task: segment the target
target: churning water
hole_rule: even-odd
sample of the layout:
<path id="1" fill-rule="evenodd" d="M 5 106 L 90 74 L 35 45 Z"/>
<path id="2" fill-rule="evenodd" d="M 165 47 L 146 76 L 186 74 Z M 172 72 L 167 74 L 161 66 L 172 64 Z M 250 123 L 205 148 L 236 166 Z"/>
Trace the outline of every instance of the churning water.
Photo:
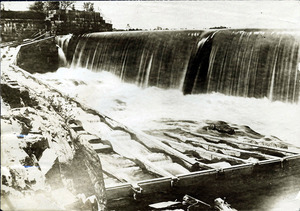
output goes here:
<path id="1" fill-rule="evenodd" d="M 155 87 L 142 88 L 134 84 L 124 83 L 117 77 L 111 73 L 105 71 L 101 72 L 93 72 L 89 70 L 80 68 L 74 69 L 64 68 L 60 68 L 56 73 L 38 74 L 38 77 L 42 78 L 58 89 L 97 110 L 110 116 L 120 122 L 135 129 L 147 131 L 151 130 L 168 128 L 170 126 L 165 123 L 171 120 L 180 122 L 187 121 L 196 121 L 201 125 L 204 121 L 209 120 L 223 121 L 234 124 L 249 126 L 254 130 L 264 135 L 276 136 L 284 141 L 292 144 L 299 145 L 300 130 L 299 126 L 300 108 L 299 104 L 276 101 L 272 101 L 266 98 L 261 99 L 230 96 L 218 93 L 204 94 L 184 95 L 180 90 L 172 89 L 163 89 Z"/>
<path id="2" fill-rule="evenodd" d="M 275 136 L 287 143 L 300 147 L 299 139 L 300 135 L 300 107 L 299 103 L 300 83 L 300 45 L 299 32 L 295 31 L 290 32 L 266 30 L 222 30 L 220 31 L 190 31 L 144 32 L 96 33 L 74 38 L 69 36 L 58 39 L 61 49 L 60 53 L 64 52 L 68 63 L 67 68 L 59 68 L 55 73 L 35 74 L 64 93 L 91 107 L 136 130 L 140 130 L 155 135 L 159 138 L 161 134 L 157 131 L 184 129 L 195 131 L 200 128 L 208 121 L 222 121 L 232 125 L 248 126 L 257 132 L 268 137 Z M 242 201 L 236 200 L 235 205 L 242 208 L 249 207 L 252 200 L 256 207 L 270 206 L 279 210 L 283 207 L 287 208 L 288 199 L 295 197 L 294 193 L 289 196 L 285 194 L 286 190 L 279 190 L 270 202 L 269 190 L 261 189 L 251 193 L 245 193 L 245 197 L 239 196 Z M 282 186 L 290 189 L 291 184 Z"/>
<path id="3" fill-rule="evenodd" d="M 299 97 L 300 91 L 300 36 L 298 31 L 284 31 L 247 29 L 244 30 L 184 31 L 128 32 L 92 33 L 80 37 L 64 36 L 57 39 L 60 50 L 64 52 L 68 61 L 68 68 L 60 68 L 57 72 L 40 75 L 55 87 L 94 108 L 135 129 L 146 131 L 152 131 L 172 127 L 197 127 L 207 120 L 218 121 L 224 121 L 231 124 L 247 125 L 257 132 L 269 136 L 275 136 L 289 143 L 299 145 L 300 129 L 299 123 L 300 115 Z"/>

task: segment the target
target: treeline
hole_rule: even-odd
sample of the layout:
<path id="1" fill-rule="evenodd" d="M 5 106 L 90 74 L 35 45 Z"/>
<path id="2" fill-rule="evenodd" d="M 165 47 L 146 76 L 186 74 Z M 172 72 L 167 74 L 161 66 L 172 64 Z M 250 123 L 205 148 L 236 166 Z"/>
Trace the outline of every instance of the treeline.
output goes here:
<path id="1" fill-rule="evenodd" d="M 65 10 L 69 9 L 73 10 L 77 10 L 75 8 L 75 1 L 37 1 L 35 2 L 29 6 L 29 10 L 37 12 L 41 12 L 45 13 L 50 10 L 60 10 L 58 9 Z M 93 12 L 94 10 L 94 3 L 88 2 L 84 2 L 82 8 L 85 11 Z"/>

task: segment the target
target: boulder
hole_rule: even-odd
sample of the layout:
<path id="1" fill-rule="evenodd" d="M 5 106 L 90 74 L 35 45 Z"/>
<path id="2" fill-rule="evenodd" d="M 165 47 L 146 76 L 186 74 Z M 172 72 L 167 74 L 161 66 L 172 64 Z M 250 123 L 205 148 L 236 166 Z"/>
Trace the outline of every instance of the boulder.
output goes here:
<path id="1" fill-rule="evenodd" d="M 206 130 L 213 130 L 223 134 L 227 134 L 231 135 L 235 134 L 235 129 L 227 124 L 226 122 L 220 121 L 216 121 L 214 122 L 207 122 L 208 126 L 204 126 L 203 129 Z"/>

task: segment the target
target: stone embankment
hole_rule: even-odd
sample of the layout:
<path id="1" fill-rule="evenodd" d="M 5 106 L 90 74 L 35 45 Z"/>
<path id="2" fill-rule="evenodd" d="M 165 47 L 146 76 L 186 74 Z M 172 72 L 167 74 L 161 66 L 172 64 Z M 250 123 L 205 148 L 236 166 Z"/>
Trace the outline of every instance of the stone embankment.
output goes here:
<path id="1" fill-rule="evenodd" d="M 75 102 L 68 99 L 19 68 L 11 64 L 12 55 L 8 53 L 1 63 L 1 210 L 8 210 L 86 210 L 104 210 L 106 206 L 106 196 L 100 160 L 94 148 L 107 150 L 109 146 L 99 143 L 95 146 L 89 143 L 89 139 L 102 140 L 98 137 L 93 136 L 84 130 L 76 116 L 83 115 L 88 119 L 89 114 L 82 110 Z M 80 134 L 84 134 L 86 138 L 81 138 Z"/>

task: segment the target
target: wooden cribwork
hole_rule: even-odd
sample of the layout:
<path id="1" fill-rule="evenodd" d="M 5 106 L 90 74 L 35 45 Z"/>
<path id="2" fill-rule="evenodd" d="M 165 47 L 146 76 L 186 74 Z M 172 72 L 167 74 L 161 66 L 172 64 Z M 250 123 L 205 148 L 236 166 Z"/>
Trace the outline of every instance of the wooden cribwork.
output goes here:
<path id="1" fill-rule="evenodd" d="M 250 190 L 257 186 L 268 186 L 284 181 L 286 177 L 293 177 L 293 183 L 300 184 L 300 154 L 289 149 L 277 148 L 239 141 L 233 138 L 222 138 L 187 130 L 183 130 L 181 135 L 170 132 L 164 132 L 162 137 L 156 137 L 135 131 L 125 126 L 105 115 L 65 95 L 48 85 L 44 85 L 57 94 L 67 102 L 74 104 L 84 112 L 94 118 L 95 127 L 88 131 L 87 122 L 76 120 L 69 121 L 67 126 L 72 137 L 80 139 L 91 147 L 101 160 L 109 208 L 120 207 L 127 203 L 131 204 L 138 201 L 153 203 L 165 198 L 169 195 L 175 196 L 187 194 L 214 195 L 218 198 L 220 194 L 233 194 L 242 189 Z M 43 83 L 30 74 L 15 66 L 15 70 L 41 84 Z M 93 171 L 92 178 L 97 178 Z M 184 133 L 189 134 L 184 137 Z"/>

